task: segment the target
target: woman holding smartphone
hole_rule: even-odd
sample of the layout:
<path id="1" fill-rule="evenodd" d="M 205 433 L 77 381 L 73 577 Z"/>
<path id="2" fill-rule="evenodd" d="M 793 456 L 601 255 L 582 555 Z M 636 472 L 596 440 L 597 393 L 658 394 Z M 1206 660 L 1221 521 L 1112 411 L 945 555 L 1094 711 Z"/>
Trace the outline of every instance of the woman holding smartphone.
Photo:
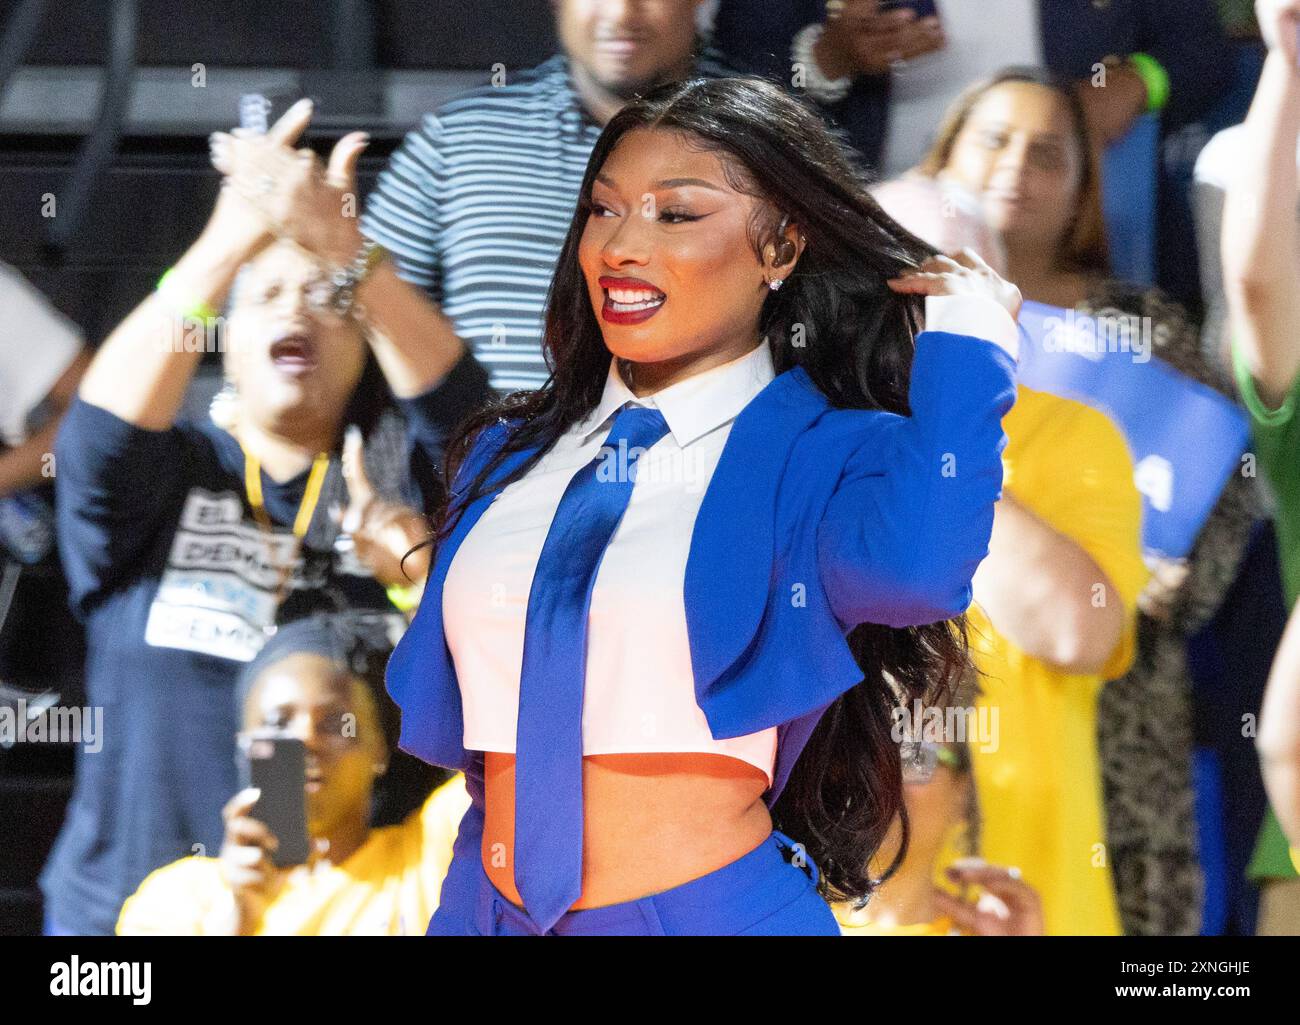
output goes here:
<path id="1" fill-rule="evenodd" d="M 433 763 L 465 770 L 471 796 L 431 934 L 838 934 L 826 899 L 859 899 L 873 888 L 865 866 L 902 809 L 899 749 L 890 736 L 894 686 L 904 700 L 941 696 L 968 664 L 959 627 L 975 568 L 985 553 L 1001 478 L 1002 417 L 1013 403 L 1019 293 L 971 253 L 942 258 L 882 213 L 817 115 L 769 83 L 734 79 L 667 86 L 628 106 L 608 124 L 592 155 L 552 288 L 544 339 L 553 376 L 540 391 L 516 395 L 470 419 L 449 449 L 449 496 L 422 605 L 389 666 L 388 687 L 404 711 L 401 747 Z M 923 300 L 928 330 L 915 337 Z"/>
<path id="2" fill-rule="evenodd" d="M 303 748 L 295 773 L 268 777 L 268 790 L 250 787 L 232 796 L 222 810 L 226 830 L 219 854 L 188 856 L 153 872 L 124 904 L 116 929 L 118 935 L 412 935 L 424 932 L 450 861 L 457 825 L 469 802 L 460 776 L 439 783 L 432 777 L 399 806 L 386 808 L 375 784 L 388 772 L 397 730 L 397 710 L 383 691 L 384 668 L 393 646 L 383 617 L 361 611 L 308 617 L 280 629 L 240 675 L 235 696 L 245 740 L 283 742 Z M 264 814 L 262 801 L 293 812 L 278 818 Z M 294 846 L 308 849 L 301 861 L 286 854 Z"/>

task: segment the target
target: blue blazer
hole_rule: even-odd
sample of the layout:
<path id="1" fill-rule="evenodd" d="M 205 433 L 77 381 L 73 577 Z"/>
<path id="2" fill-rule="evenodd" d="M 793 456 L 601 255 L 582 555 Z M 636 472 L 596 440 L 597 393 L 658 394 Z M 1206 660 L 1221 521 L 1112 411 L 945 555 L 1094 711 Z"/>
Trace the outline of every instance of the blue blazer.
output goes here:
<path id="1" fill-rule="evenodd" d="M 771 808 L 821 715 L 836 698 L 864 678 L 846 643 L 847 632 L 863 621 L 902 627 L 940 622 L 964 612 L 971 600 L 971 578 L 988 549 L 994 506 L 1002 487 L 1003 416 L 1014 403 L 1016 362 L 993 342 L 945 332 L 922 332 L 917 340 L 910 387 L 911 415 L 833 408 L 800 366 L 777 375 L 737 416 L 697 515 L 685 572 L 684 598 L 696 699 L 717 739 L 778 727 L 778 751 L 773 784 L 763 798 Z M 507 457 L 484 496 L 470 504 L 435 556 L 418 613 L 390 659 L 387 687 L 402 710 L 401 748 L 428 762 L 464 771 L 473 803 L 461 825 L 444 901 L 475 874 L 483 819 L 482 755 L 464 750 L 461 691 L 443 629 L 443 587 L 450 563 L 463 540 L 501 490 L 498 482 L 529 456 L 530 448 Z M 460 509 L 469 484 L 519 421 L 501 421 L 479 434 L 452 484 L 452 503 Z"/>

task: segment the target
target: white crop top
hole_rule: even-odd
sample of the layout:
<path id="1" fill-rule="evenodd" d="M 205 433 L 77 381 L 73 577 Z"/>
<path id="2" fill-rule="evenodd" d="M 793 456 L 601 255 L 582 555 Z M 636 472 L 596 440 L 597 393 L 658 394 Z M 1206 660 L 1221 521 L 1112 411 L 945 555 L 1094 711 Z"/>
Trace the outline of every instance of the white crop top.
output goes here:
<path id="1" fill-rule="evenodd" d="M 527 475 L 501 491 L 463 540 L 448 570 L 442 594 L 445 635 L 461 687 L 465 750 L 514 753 L 527 603 L 533 575 L 551 522 L 569 480 L 600 451 L 614 414 L 628 402 L 660 408 L 670 432 L 640 457 L 632 497 L 599 565 L 591 599 L 582 730 L 584 755 L 661 752 L 721 753 L 758 767 L 772 784 L 778 743 L 776 727 L 737 738 L 715 740 L 695 699 L 683 594 L 686 563 L 696 517 L 736 415 L 776 376 L 766 341 L 748 354 L 638 400 L 611 361 L 604 392 L 594 412 L 568 432 Z M 1012 319 L 991 300 L 964 296 L 927 299 L 927 320 L 932 328 L 991 338 L 1016 334 Z"/>
<path id="2" fill-rule="evenodd" d="M 587 675 L 582 724 L 584 755 L 645 752 L 710 752 L 738 758 L 765 772 L 771 785 L 777 745 L 776 728 L 738 738 L 715 740 L 695 698 L 683 596 L 686 562 L 696 516 L 736 415 L 775 376 L 769 348 L 764 343 L 747 355 L 638 400 L 625 384 L 612 359 L 602 400 L 592 414 L 560 440 L 536 467 L 498 495 L 457 549 L 443 588 L 444 627 L 462 691 L 465 749 L 514 753 L 526 610 L 532 578 L 552 519 L 571 476 L 598 454 L 615 413 L 628 402 L 660 408 L 671 431 L 641 456 L 631 500 L 596 572 L 588 624 Z"/>

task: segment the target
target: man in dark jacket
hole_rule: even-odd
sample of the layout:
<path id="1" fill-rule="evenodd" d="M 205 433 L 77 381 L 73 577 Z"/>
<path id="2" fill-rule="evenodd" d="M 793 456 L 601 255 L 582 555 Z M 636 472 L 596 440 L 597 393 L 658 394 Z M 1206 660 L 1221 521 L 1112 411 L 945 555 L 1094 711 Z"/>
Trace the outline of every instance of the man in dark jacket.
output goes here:
<path id="1" fill-rule="evenodd" d="M 965 85 L 1010 63 L 1044 64 L 1077 81 L 1090 118 L 1103 141 L 1119 138 L 1143 111 L 1159 111 L 1166 129 L 1197 121 L 1225 86 L 1230 72 L 1222 32 L 1212 0 L 936 0 L 938 5 L 882 0 L 720 0 L 713 42 L 737 65 L 805 89 L 847 133 L 867 162 L 889 174 L 911 165 L 938 122 L 910 106 L 913 98 L 923 99 L 926 113 L 945 108 Z"/>

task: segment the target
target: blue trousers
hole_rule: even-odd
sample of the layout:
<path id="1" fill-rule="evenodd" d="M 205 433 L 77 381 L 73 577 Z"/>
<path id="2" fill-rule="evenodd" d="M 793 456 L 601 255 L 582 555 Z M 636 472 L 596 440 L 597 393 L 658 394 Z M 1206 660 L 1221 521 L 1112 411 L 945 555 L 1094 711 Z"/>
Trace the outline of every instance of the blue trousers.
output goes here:
<path id="1" fill-rule="evenodd" d="M 566 913 L 546 935 L 839 935 L 839 927 L 828 905 L 817 891 L 818 869 L 806 855 L 795 861 L 786 861 L 796 847 L 787 835 L 774 830 L 762 844 L 738 859 L 706 875 L 661 892 L 635 900 Z M 525 911 L 511 902 L 487 879 L 478 849 L 461 849 L 460 844 L 442 892 L 441 902 L 430 923 L 428 935 L 540 935 L 540 931 Z"/>

